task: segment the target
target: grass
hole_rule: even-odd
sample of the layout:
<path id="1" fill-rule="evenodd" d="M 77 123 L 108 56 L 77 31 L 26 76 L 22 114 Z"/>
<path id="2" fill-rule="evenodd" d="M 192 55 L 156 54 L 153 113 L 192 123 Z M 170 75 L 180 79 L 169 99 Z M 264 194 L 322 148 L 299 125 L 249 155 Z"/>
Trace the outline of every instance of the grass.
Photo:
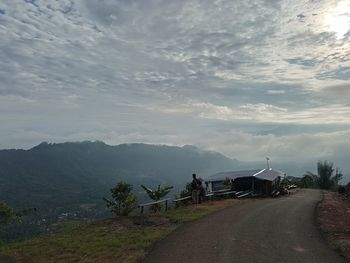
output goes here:
<path id="1" fill-rule="evenodd" d="M 79 226 L 61 233 L 43 236 L 32 240 L 25 241 L 5 247 L 1 251 L 4 257 L 10 262 L 42 263 L 47 262 L 136 262 L 144 256 L 146 250 L 152 245 L 154 241 L 162 238 L 172 230 L 172 227 L 137 226 L 133 225 L 127 227 L 117 224 L 113 224 L 113 220 L 109 220 Z"/>
<path id="2" fill-rule="evenodd" d="M 334 250 L 340 255 L 344 257 L 345 257 L 344 250 L 344 249 L 340 241 L 338 240 L 329 240 L 328 242 L 330 247 Z"/>
<path id="3" fill-rule="evenodd" d="M 57 263 L 80 262 L 84 262 L 88 263 L 93 262 L 116 263 L 120 262 L 127 263 L 139 262 L 152 247 L 155 242 L 162 239 L 177 228 L 181 224 L 198 219 L 213 212 L 236 203 L 238 201 L 232 200 L 222 200 L 224 201 L 210 202 L 196 206 L 189 206 L 171 210 L 155 215 L 103 220 L 98 222 L 69 227 L 59 233 L 41 236 L 37 238 L 6 245 L 0 248 L 0 262 L 19 263 L 17 262 L 34 263 L 48 263 L 53 262 Z"/>

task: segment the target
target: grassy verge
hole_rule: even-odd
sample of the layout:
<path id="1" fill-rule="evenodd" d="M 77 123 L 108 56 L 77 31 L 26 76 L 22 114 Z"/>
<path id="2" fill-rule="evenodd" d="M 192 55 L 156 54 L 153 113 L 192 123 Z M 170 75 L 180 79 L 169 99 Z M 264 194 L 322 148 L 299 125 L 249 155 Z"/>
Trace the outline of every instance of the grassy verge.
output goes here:
<path id="1" fill-rule="evenodd" d="M 239 201 L 233 200 L 222 200 L 224 201 L 210 202 L 196 206 L 189 206 L 171 210 L 157 215 L 139 216 L 126 218 L 112 219 L 105 220 L 93 223 L 80 225 L 67 229 L 60 233 L 42 236 L 34 239 L 20 242 L 4 246 L 0 249 L 0 262 L 8 262 L 12 263 L 23 262 L 27 263 L 74 262 L 107 262 L 124 263 L 139 262 L 154 244 L 157 241 L 163 238 L 174 230 L 183 223 L 195 220 L 222 208 L 236 204 Z"/>

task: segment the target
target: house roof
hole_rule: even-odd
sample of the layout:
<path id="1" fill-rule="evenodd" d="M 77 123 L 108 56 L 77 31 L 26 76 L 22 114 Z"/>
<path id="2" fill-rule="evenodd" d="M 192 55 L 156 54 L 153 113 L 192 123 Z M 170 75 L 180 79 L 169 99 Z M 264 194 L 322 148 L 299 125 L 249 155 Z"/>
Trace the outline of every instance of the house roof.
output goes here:
<path id="1" fill-rule="evenodd" d="M 231 179 L 241 178 L 248 177 L 254 177 L 258 179 L 263 180 L 274 181 L 277 177 L 281 176 L 281 178 L 284 174 L 283 172 L 276 170 L 274 170 L 270 168 L 271 169 L 260 169 L 250 170 L 236 171 L 222 172 L 214 174 L 208 177 L 206 181 L 209 182 L 222 181 L 226 179 L 226 178 Z"/>

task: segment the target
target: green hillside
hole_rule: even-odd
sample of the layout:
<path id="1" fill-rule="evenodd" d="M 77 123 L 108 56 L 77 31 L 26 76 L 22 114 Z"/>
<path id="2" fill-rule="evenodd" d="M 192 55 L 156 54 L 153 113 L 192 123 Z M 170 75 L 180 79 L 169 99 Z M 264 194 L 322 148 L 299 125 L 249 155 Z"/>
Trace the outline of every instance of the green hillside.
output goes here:
<path id="1" fill-rule="evenodd" d="M 142 200 L 140 184 L 152 186 L 162 183 L 175 186 L 173 194 L 178 194 L 178 190 L 183 187 L 184 183 L 192 179 L 190 175 L 194 172 L 204 176 L 214 172 L 231 169 L 237 166 L 238 162 L 227 158 L 219 153 L 202 151 L 193 146 L 178 147 L 158 145 L 136 144 L 122 144 L 114 147 L 98 141 L 94 142 L 62 143 L 58 144 L 43 143 L 29 150 L 0 150 L 0 198 L 15 208 L 36 207 L 37 211 L 36 215 L 25 219 L 27 224 L 17 224 L 7 227 L 13 229 L 4 231 L 0 230 L 0 239 L 11 239 L 14 235 L 19 238 L 23 232 L 27 235 L 32 235 L 39 231 L 34 228 L 43 229 L 56 222 L 61 214 L 70 219 L 75 218 L 86 219 L 106 216 L 105 205 L 101 198 L 109 195 L 109 190 L 118 180 L 124 180 L 134 185 L 134 189 Z"/>

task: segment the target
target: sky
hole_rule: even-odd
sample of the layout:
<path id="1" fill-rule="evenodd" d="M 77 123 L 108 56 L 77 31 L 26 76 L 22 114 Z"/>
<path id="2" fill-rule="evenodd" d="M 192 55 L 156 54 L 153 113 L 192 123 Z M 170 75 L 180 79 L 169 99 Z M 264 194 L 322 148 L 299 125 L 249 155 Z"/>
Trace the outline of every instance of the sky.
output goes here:
<path id="1" fill-rule="evenodd" d="M 100 140 L 113 144 L 139 142 L 157 144 L 180 145 L 192 144 L 206 150 L 218 151 L 232 158 L 249 161 L 270 159 L 281 161 L 310 161 L 327 159 L 346 163 L 350 147 L 350 1 L 332 0 L 248 0 L 244 1 L 212 0 L 178 0 L 174 1 L 150 0 L 1 0 L 0 8 L 0 148 L 30 148 L 43 141 L 54 142 Z"/>

